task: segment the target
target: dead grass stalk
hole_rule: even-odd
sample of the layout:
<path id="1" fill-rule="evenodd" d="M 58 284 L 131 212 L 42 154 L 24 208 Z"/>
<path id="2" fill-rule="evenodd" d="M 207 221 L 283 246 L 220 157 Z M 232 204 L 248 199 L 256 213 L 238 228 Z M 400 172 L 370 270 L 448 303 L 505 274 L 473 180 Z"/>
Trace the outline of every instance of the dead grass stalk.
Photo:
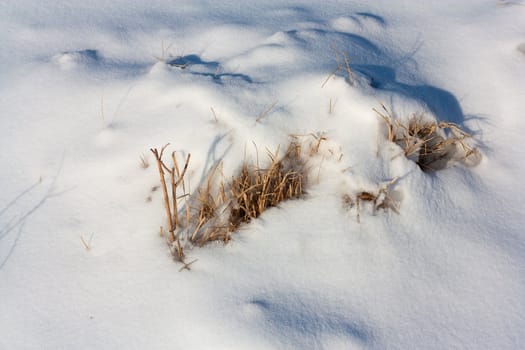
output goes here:
<path id="1" fill-rule="evenodd" d="M 179 225 L 178 214 L 178 206 L 177 187 L 182 183 L 187 170 L 190 158 L 190 154 L 188 154 L 182 172 L 180 172 L 177 161 L 175 152 L 172 152 L 172 160 L 173 164 L 170 169 L 162 160 L 164 151 L 169 144 L 167 144 L 161 148 L 160 152 L 155 148 L 150 149 L 154 156 L 157 162 L 158 171 L 160 179 L 161 187 L 163 191 L 163 197 L 168 225 L 169 241 L 167 242 L 171 249 L 175 249 L 172 253 L 178 260 L 183 261 L 184 258 L 183 249 L 178 236 L 175 232 Z M 171 191 L 168 191 L 168 187 L 166 181 L 166 173 L 170 174 L 170 183 Z"/>

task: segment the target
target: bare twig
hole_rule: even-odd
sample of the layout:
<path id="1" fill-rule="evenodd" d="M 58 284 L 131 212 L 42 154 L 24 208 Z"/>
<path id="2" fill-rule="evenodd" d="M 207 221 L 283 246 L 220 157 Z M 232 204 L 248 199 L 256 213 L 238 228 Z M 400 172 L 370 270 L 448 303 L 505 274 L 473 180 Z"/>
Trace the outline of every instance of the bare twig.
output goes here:
<path id="1" fill-rule="evenodd" d="M 354 84 L 354 78 L 353 73 L 350 67 L 349 61 L 347 56 L 346 53 L 343 52 L 343 56 L 346 70 L 348 75 L 348 79 L 351 86 L 352 85 Z"/>
<path id="2" fill-rule="evenodd" d="M 163 190 L 164 201 L 167 219 L 168 219 L 168 228 L 170 235 L 172 243 L 175 239 L 174 230 L 175 229 L 172 218 L 170 205 L 168 192 L 165 177 L 164 168 L 166 168 L 162 161 L 162 155 L 164 151 L 168 144 L 161 148 L 160 155 L 156 148 L 150 150 L 154 155 L 157 161 L 159 175 L 160 177 L 161 186 Z"/>
<path id="3" fill-rule="evenodd" d="M 87 252 L 88 251 L 91 249 L 91 242 L 94 234 L 92 233 L 88 241 L 85 240 L 82 234 L 80 237 L 81 241 L 83 245 Z"/>
<path id="4" fill-rule="evenodd" d="M 146 155 L 145 154 L 141 154 L 140 157 L 140 164 L 143 169 L 145 169 L 149 167 L 149 165 L 150 165 Z"/>
<path id="5" fill-rule="evenodd" d="M 274 108 L 277 105 L 278 101 L 275 101 L 275 102 L 257 116 L 256 121 L 257 122 L 259 122 L 264 118 L 270 114 L 270 113 Z"/>
<path id="6" fill-rule="evenodd" d="M 219 122 L 218 121 L 218 118 L 216 113 L 213 107 L 210 107 L 210 109 L 213 115 L 215 123 Z"/>
<path id="7" fill-rule="evenodd" d="M 191 270 L 190 265 L 191 265 L 197 261 L 199 260 L 197 259 L 194 260 L 188 263 L 183 262 L 182 261 L 183 265 L 179 270 L 179 272 L 183 271 L 184 270 L 189 270 L 187 271 Z"/>

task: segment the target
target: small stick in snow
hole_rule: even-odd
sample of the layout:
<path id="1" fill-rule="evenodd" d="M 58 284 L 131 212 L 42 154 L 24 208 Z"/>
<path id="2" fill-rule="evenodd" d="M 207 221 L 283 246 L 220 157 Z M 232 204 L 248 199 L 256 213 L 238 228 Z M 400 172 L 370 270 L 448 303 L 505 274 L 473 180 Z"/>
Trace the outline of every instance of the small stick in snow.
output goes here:
<path id="1" fill-rule="evenodd" d="M 257 116 L 256 121 L 257 122 L 259 122 L 264 118 L 269 115 L 276 105 L 277 105 L 278 101 L 275 101 L 272 105 L 265 110 Z"/>
<path id="2" fill-rule="evenodd" d="M 94 234 L 91 234 L 91 235 L 87 243 L 82 234 L 80 237 L 81 241 L 84 246 L 87 252 L 88 251 L 91 249 L 91 242 Z"/>
<path id="3" fill-rule="evenodd" d="M 196 262 L 197 261 L 199 260 L 197 259 L 194 260 L 188 263 L 183 262 L 182 261 L 183 265 L 179 270 L 179 272 L 180 272 L 186 269 L 186 270 L 190 271 L 191 270 L 190 265 Z"/>
<path id="4" fill-rule="evenodd" d="M 165 177 L 164 168 L 165 168 L 170 172 L 162 162 L 162 156 L 165 149 L 169 144 L 165 144 L 159 153 L 157 149 L 149 149 L 154 154 L 157 161 L 158 168 L 161 184 L 163 191 L 164 201 L 167 219 L 168 219 L 168 229 L 170 233 L 170 237 L 173 242 L 175 240 L 174 229 L 173 221 L 171 213 L 169 198 Z"/>

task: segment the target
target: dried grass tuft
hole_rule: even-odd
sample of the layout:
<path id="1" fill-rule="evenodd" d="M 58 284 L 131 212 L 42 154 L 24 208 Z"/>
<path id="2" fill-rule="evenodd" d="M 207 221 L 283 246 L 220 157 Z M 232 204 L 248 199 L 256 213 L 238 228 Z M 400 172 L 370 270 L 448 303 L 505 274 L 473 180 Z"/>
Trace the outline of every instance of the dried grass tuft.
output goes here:
<path id="1" fill-rule="evenodd" d="M 301 155 L 301 149 L 299 144 L 292 142 L 282 156 L 278 150 L 273 153 L 268 152 L 268 165 L 264 168 L 254 164 L 244 162 L 239 172 L 232 177 L 231 181 L 225 182 L 221 164 L 215 167 L 208 173 L 206 181 L 192 194 L 186 193 L 183 180 L 190 160 L 189 154 L 184 167 L 180 172 L 174 152 L 172 156 L 173 167 L 168 167 L 163 160 L 163 153 L 167 145 L 162 148 L 159 152 L 156 148 L 151 150 L 157 160 L 158 168 L 167 220 L 169 236 L 165 237 L 171 253 L 176 260 L 184 264 L 183 268 L 188 269 L 191 263 L 186 263 L 183 243 L 200 246 L 213 241 L 220 241 L 227 243 L 231 238 L 232 233 L 242 225 L 261 215 L 266 209 L 276 206 L 283 201 L 299 197 L 304 194 L 304 186 L 306 178 L 305 163 Z M 181 212 L 185 212 L 185 220 L 178 217 L 178 200 L 185 198 L 185 205 Z M 177 189 L 182 183 L 184 191 L 183 195 L 177 197 Z M 170 176 L 169 183 L 166 178 L 166 174 Z M 164 235 L 162 227 L 160 235 Z"/>
<path id="2" fill-rule="evenodd" d="M 232 179 L 231 188 L 231 196 L 234 201 L 229 220 L 232 229 L 236 229 L 242 222 L 248 222 L 253 218 L 257 218 L 268 208 L 276 206 L 281 202 L 293 198 L 297 198 L 303 194 L 304 171 L 304 163 L 300 157 L 300 146 L 292 142 L 282 158 L 278 158 L 279 149 L 274 154 L 268 153 L 268 156 L 271 161 L 267 168 L 260 168 L 243 164 L 240 173 Z"/>
<path id="3" fill-rule="evenodd" d="M 356 217 L 358 224 L 360 221 L 360 212 L 362 203 L 370 203 L 372 207 L 372 212 L 373 216 L 378 210 L 391 210 L 397 214 L 399 214 L 399 207 L 397 202 L 392 194 L 392 187 L 398 181 L 398 176 L 392 179 L 385 185 L 377 190 L 371 191 L 361 191 L 353 195 L 348 194 L 344 194 L 342 198 L 343 206 L 344 209 L 349 210 L 355 207 L 356 209 Z"/>
<path id="4" fill-rule="evenodd" d="M 471 166 L 478 164 L 481 158 L 479 151 L 474 147 L 469 144 L 468 140 L 471 139 L 471 135 L 452 122 L 438 122 L 429 120 L 425 118 L 424 114 L 414 115 L 406 121 L 402 121 L 392 115 L 388 109 L 382 104 L 382 111 L 374 110 L 382 119 L 386 128 L 387 137 L 388 141 L 395 143 L 402 148 L 406 157 L 415 161 L 423 171 L 429 172 L 446 168 L 450 163 L 459 162 Z"/>

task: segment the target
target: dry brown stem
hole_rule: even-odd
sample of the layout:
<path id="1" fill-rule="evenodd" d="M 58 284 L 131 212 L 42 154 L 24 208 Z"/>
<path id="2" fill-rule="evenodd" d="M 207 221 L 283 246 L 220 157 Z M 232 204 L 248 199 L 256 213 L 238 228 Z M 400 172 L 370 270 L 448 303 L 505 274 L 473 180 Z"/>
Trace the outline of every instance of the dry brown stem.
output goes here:
<path id="1" fill-rule="evenodd" d="M 156 158 L 161 185 L 163 192 L 163 196 L 166 214 L 168 221 L 168 228 L 170 235 L 171 241 L 175 241 L 174 231 L 174 227 L 172 218 L 169 198 L 168 191 L 165 178 L 164 166 L 162 160 L 162 156 L 165 149 L 169 144 L 167 144 L 161 148 L 160 154 L 156 148 L 150 149 Z"/>
<path id="2" fill-rule="evenodd" d="M 358 223 L 360 223 L 361 202 L 368 202 L 372 204 L 372 214 L 375 214 L 376 211 L 380 209 L 388 210 L 389 209 L 393 211 L 397 214 L 399 214 L 399 208 L 397 202 L 392 196 L 390 188 L 398 181 L 398 177 L 395 177 L 382 187 L 373 191 L 361 191 L 354 195 L 354 197 L 348 194 L 344 194 L 342 198 L 343 202 L 343 207 L 348 210 L 356 206 L 356 218 Z"/>
<path id="3" fill-rule="evenodd" d="M 175 231 L 178 226 L 177 186 L 182 182 L 188 166 L 190 158 L 190 154 L 188 154 L 182 173 L 180 173 L 177 163 L 175 152 L 172 153 L 173 166 L 169 169 L 162 159 L 164 151 L 169 144 L 162 147 L 160 153 L 156 148 L 152 148 L 151 151 L 154 155 L 157 162 L 158 169 L 162 190 L 163 188 L 163 196 L 170 237 L 172 243 L 176 240 Z M 170 176 L 171 198 L 171 206 L 170 203 L 170 194 L 167 187 L 165 176 L 166 171 Z"/>
<path id="4" fill-rule="evenodd" d="M 348 81 L 350 85 L 354 85 L 354 75 L 351 69 L 348 57 L 345 52 L 342 53 L 343 61 L 341 61 L 339 51 L 335 44 L 332 44 L 331 47 L 334 52 L 334 54 L 337 65 L 333 72 L 331 72 L 323 82 L 320 88 L 323 88 L 330 79 L 330 78 L 335 77 L 338 72 L 344 69 L 346 72 L 348 77 Z"/>
<path id="5" fill-rule="evenodd" d="M 259 122 L 264 118 L 269 115 L 276 105 L 277 105 L 278 101 L 274 101 L 269 107 L 259 114 L 256 118 L 256 122 Z"/>

